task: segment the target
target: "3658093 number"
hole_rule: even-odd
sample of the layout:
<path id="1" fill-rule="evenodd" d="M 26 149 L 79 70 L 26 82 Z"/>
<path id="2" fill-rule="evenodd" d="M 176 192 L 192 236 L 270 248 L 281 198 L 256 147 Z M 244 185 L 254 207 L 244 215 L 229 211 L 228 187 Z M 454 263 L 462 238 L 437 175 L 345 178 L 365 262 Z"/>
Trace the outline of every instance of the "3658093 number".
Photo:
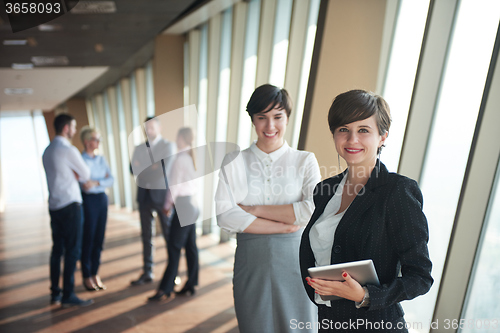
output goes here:
<path id="1" fill-rule="evenodd" d="M 6 13 L 9 14 L 13 13 L 16 14 L 28 14 L 26 13 L 35 14 L 44 14 L 44 13 L 48 14 L 55 13 L 57 14 L 61 12 L 61 4 L 57 2 L 55 3 L 36 3 L 33 2 L 29 3 L 5 3 L 6 9 Z"/>

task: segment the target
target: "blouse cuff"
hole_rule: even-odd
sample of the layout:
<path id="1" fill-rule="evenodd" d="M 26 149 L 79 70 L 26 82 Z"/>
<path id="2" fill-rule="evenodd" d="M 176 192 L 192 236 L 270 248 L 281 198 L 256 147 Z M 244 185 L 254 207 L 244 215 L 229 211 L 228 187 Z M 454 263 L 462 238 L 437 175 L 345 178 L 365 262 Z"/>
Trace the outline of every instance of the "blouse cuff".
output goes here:
<path id="1" fill-rule="evenodd" d="M 295 217 L 295 220 L 293 224 L 296 225 L 302 226 L 304 225 L 300 222 L 301 220 L 301 215 L 300 210 L 301 212 L 300 206 L 300 202 L 293 202 L 292 205 Z"/>

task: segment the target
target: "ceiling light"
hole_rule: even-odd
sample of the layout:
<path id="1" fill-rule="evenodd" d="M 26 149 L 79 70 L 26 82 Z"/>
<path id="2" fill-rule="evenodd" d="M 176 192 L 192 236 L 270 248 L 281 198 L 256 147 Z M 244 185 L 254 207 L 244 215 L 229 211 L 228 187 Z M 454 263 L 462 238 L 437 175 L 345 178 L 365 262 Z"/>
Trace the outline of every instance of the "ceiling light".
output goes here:
<path id="1" fill-rule="evenodd" d="M 69 61 L 67 57 L 65 56 L 35 56 L 31 58 L 31 61 L 37 66 L 55 66 L 68 65 Z"/>
<path id="2" fill-rule="evenodd" d="M 3 45 L 26 45 L 28 41 L 25 39 L 19 39 L 17 40 L 5 40 L 3 41 Z"/>
<path id="3" fill-rule="evenodd" d="M 33 69 L 34 66 L 33 63 L 13 63 L 11 67 L 14 69 Z"/>
<path id="4" fill-rule="evenodd" d="M 29 95 L 33 94 L 33 89 L 31 88 L 5 88 L 4 91 L 5 94 L 10 95 L 25 95 L 29 94 Z"/>
<path id="5" fill-rule="evenodd" d="M 73 14 L 93 14 L 116 13 L 116 5 L 114 1 L 80 1 L 74 5 L 70 12 Z M 70 8 L 71 6 L 73 4 L 70 4 Z"/>

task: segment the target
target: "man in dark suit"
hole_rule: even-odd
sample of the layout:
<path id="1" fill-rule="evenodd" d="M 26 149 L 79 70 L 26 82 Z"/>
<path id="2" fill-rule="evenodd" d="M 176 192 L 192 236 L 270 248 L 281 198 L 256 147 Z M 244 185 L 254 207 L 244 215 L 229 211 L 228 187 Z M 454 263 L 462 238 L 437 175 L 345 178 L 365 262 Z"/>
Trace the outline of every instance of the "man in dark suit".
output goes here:
<path id="1" fill-rule="evenodd" d="M 166 177 L 170 169 L 172 159 L 165 158 L 174 155 L 176 151 L 175 144 L 162 138 L 160 124 L 157 118 L 151 117 L 147 117 L 145 124 L 145 129 L 148 140 L 135 148 L 131 163 L 131 169 L 136 177 L 136 182 L 138 187 L 137 196 L 141 226 L 141 234 L 143 245 L 143 272 L 137 280 L 130 281 L 132 285 L 140 285 L 152 282 L 154 277 L 152 270 L 153 268 L 153 252 L 154 248 L 153 239 L 155 233 L 154 213 L 155 211 L 159 219 L 165 241 L 166 242 L 168 238 L 170 223 L 170 217 L 163 212 L 163 208 L 168 188 Z"/>

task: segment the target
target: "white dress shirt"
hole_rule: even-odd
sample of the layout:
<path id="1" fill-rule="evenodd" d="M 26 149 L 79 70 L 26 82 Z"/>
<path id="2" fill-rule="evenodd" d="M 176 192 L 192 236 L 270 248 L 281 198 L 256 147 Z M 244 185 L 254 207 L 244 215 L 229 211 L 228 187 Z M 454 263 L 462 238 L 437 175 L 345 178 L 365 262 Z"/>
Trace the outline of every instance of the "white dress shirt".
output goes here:
<path id="1" fill-rule="evenodd" d="M 342 212 L 338 212 L 341 205 L 343 188 L 347 178 L 347 174 L 346 174 L 337 188 L 334 195 L 327 204 L 323 213 L 314 224 L 310 231 L 310 242 L 311 248 L 314 254 L 316 267 L 323 266 L 331 264 L 331 255 L 334 239 L 335 232 L 339 223 L 347 209 Z M 324 304 L 330 307 L 330 301 L 323 301 L 319 295 L 315 293 L 315 302 L 318 304 Z"/>
<path id="2" fill-rule="evenodd" d="M 56 136 L 45 150 L 43 156 L 43 163 L 46 175 L 49 193 L 49 210 L 57 210 L 63 208 L 74 202 L 82 203 L 81 191 L 78 180 L 84 182 L 90 179 L 90 169 L 84 161 L 78 149 L 71 144 L 64 136 Z M 77 180 L 75 173 L 78 175 L 79 179 Z"/>
<path id="3" fill-rule="evenodd" d="M 173 203 L 175 203 L 177 197 L 188 196 L 194 196 L 200 187 L 198 183 L 200 179 L 196 174 L 196 172 L 192 158 L 187 151 L 191 149 L 190 145 L 180 151 L 177 155 L 175 160 L 172 165 L 168 179 L 169 189 L 170 193 L 167 197 L 166 203 L 164 207 L 167 210 L 171 208 Z"/>
<path id="4" fill-rule="evenodd" d="M 236 152 L 227 155 L 219 174 L 219 182 L 215 198 L 218 224 L 222 228 L 231 234 L 242 233 L 257 217 L 243 210 L 238 204 L 250 206 L 259 205 L 279 205 L 292 204 L 296 220 L 295 225 L 306 226 L 314 210 L 313 195 L 314 188 L 321 179 L 318 163 L 313 153 L 294 149 L 285 142 L 282 147 L 269 154 L 260 150 L 254 142 L 251 146 L 240 153 Z"/>

